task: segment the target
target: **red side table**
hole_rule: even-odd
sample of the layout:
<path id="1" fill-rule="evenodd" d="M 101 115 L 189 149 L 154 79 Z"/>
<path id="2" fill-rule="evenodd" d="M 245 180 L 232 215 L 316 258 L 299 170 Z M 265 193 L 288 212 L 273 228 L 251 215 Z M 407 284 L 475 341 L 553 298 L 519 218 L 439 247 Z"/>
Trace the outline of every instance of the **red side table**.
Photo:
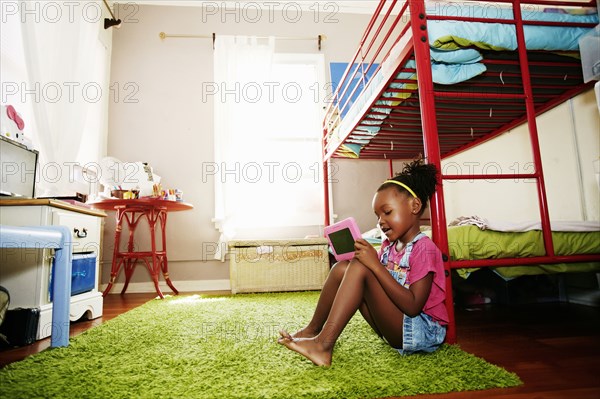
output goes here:
<path id="1" fill-rule="evenodd" d="M 166 236 L 165 232 L 168 212 L 189 210 L 194 208 L 191 204 L 154 198 L 141 198 L 139 199 L 109 199 L 96 202 L 90 204 L 93 208 L 108 211 L 112 210 L 116 211 L 116 226 L 113 256 L 110 281 L 103 293 L 103 297 L 109 293 L 119 273 L 122 266 L 125 271 L 125 284 L 120 294 L 125 293 L 136 265 L 139 260 L 144 262 L 153 280 L 157 294 L 164 299 L 158 283 L 159 275 L 161 271 L 165 281 L 175 294 L 179 293 L 169 278 L 166 245 Z M 144 215 L 148 223 L 151 237 L 151 251 L 134 251 L 134 234 L 138 223 Z M 123 220 L 126 221 L 129 231 L 127 251 L 120 251 L 120 242 Z M 157 249 L 155 228 L 158 221 L 160 224 L 160 231 L 162 243 L 161 251 Z"/>

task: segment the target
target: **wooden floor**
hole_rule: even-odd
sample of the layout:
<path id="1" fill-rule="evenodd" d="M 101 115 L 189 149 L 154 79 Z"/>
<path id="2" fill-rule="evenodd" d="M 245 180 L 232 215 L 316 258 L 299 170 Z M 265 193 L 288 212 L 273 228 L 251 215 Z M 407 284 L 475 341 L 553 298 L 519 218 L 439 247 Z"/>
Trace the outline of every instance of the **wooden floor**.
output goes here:
<path id="1" fill-rule="evenodd" d="M 419 399 L 436 398 L 466 398 L 507 399 L 532 398 L 555 399 L 561 398 L 600 399 L 600 308 L 562 303 L 546 303 L 514 306 L 500 305 L 487 305 L 456 309 L 458 341 L 461 348 L 517 374 L 525 382 L 521 387 L 471 392 L 453 393 L 442 395 L 421 395 Z M 107 296 L 104 301 L 104 315 L 97 320 L 73 322 L 71 326 L 71 336 L 75 335 L 140 305 L 153 298 L 155 294 L 127 294 L 123 296 L 116 294 Z M 0 351 L 0 367 L 50 347 L 48 338 L 26 347 Z"/>

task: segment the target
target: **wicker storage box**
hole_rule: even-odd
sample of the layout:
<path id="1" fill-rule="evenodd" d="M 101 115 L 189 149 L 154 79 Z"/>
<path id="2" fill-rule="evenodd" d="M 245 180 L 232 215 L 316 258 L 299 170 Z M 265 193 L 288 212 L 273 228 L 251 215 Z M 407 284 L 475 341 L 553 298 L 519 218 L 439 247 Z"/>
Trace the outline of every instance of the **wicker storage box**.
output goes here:
<path id="1" fill-rule="evenodd" d="M 329 271 L 328 246 L 326 239 L 315 239 L 273 240 L 238 240 L 229 242 L 230 271 L 231 293 L 246 292 L 265 292 L 315 290 L 321 289 Z"/>

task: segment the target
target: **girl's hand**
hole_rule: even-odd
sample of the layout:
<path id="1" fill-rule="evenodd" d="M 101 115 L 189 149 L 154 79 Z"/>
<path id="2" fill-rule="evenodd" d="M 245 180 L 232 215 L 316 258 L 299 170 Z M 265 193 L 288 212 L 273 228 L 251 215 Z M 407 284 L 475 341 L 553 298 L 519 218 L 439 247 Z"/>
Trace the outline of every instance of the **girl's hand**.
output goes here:
<path id="1" fill-rule="evenodd" d="M 373 246 L 365 240 L 361 238 L 356 240 L 354 245 L 355 251 L 355 258 L 366 266 L 370 269 L 380 266 L 380 264 L 377 252 Z"/>

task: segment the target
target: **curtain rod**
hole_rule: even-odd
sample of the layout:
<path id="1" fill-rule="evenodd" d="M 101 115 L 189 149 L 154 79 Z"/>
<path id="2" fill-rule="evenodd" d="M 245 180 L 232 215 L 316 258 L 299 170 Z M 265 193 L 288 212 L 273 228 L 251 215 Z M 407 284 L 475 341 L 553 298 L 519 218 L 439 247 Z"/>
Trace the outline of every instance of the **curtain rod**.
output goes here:
<path id="1" fill-rule="evenodd" d="M 112 18 L 112 19 L 116 19 L 111 8 L 107 2 L 106 0 L 103 0 L 103 2 L 110 14 Z"/>
<path id="2" fill-rule="evenodd" d="M 160 32 L 159 35 L 160 39 L 173 38 L 191 38 L 212 39 L 213 43 L 213 50 L 216 36 L 216 33 L 212 33 L 212 35 L 203 35 L 181 34 L 168 34 L 164 32 Z M 275 39 L 280 40 L 314 40 L 315 37 L 275 37 Z M 326 39 L 326 35 L 319 35 L 316 37 L 318 46 L 318 50 L 321 50 L 322 41 Z M 268 39 L 268 36 L 257 36 L 257 38 L 262 39 Z"/>

